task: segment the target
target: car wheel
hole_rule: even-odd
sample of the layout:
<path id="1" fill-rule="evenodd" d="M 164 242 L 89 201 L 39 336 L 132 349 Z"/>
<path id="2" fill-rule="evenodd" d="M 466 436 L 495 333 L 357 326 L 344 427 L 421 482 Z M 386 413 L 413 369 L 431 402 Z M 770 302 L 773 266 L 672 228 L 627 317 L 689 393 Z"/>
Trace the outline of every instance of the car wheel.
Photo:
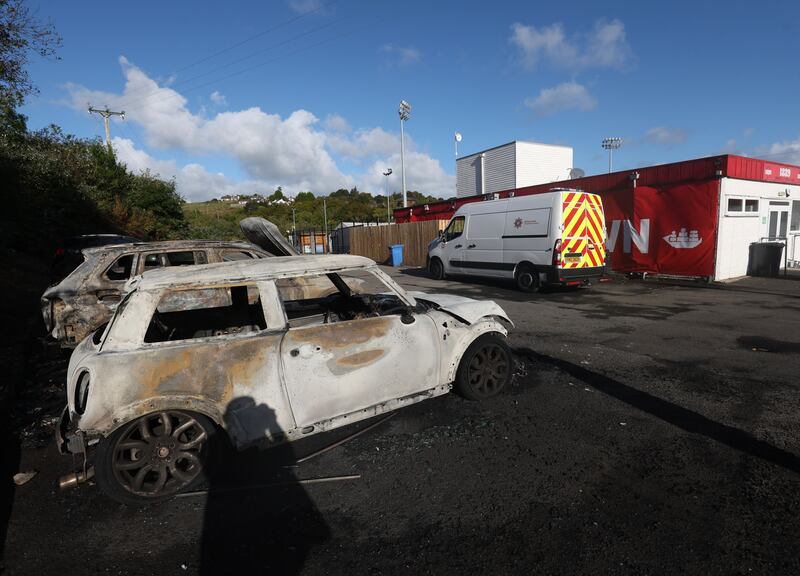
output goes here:
<path id="1" fill-rule="evenodd" d="M 503 337 L 496 334 L 484 334 L 475 340 L 467 349 L 462 358 L 457 372 L 455 385 L 458 392 L 465 397 L 472 400 L 479 400 L 491 397 L 499 393 L 510 381 L 513 363 L 511 353 Z"/>
<path id="2" fill-rule="evenodd" d="M 520 291 L 531 293 L 536 292 L 540 289 L 539 275 L 531 265 L 523 264 L 518 266 L 514 276 L 517 287 Z"/>
<path id="3" fill-rule="evenodd" d="M 211 460 L 211 450 L 217 429 L 211 420 L 201 414 L 172 410 L 168 410 L 145 415 L 123 426 L 101 441 L 98 447 L 95 469 L 96 479 L 101 490 L 113 499 L 126 504 L 144 504 L 160 502 L 196 486 L 203 478 L 206 464 Z"/>
<path id="4" fill-rule="evenodd" d="M 444 267 L 442 261 L 438 258 L 433 258 L 429 264 L 429 273 L 432 278 L 436 280 L 443 280 L 446 276 L 444 271 Z"/>

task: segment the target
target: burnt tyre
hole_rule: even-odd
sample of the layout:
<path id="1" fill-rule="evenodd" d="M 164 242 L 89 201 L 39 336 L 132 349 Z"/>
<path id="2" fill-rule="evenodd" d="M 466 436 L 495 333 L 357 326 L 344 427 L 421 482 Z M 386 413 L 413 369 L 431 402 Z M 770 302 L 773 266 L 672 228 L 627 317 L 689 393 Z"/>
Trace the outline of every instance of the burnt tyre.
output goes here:
<path id="1" fill-rule="evenodd" d="M 445 279 L 445 275 L 444 268 L 442 261 L 438 258 L 432 258 L 429 264 L 429 273 L 432 278 L 436 280 L 441 280 Z"/>
<path id="2" fill-rule="evenodd" d="M 529 293 L 537 292 L 540 288 L 539 275 L 531 265 L 523 264 L 517 267 L 514 277 L 517 288 L 521 291 Z"/>
<path id="3" fill-rule="evenodd" d="M 213 422 L 203 415 L 183 411 L 167 410 L 143 416 L 123 426 L 101 441 L 98 447 L 95 465 L 96 480 L 101 490 L 111 498 L 123 503 L 139 505 L 164 501 L 180 492 L 190 490 L 202 481 L 206 466 L 211 460 L 217 430 Z"/>
<path id="4" fill-rule="evenodd" d="M 500 393 L 510 380 L 512 372 L 513 360 L 510 350 L 503 337 L 494 333 L 481 335 L 467 349 L 461 360 L 456 376 L 455 387 L 459 394 L 471 400 L 480 400 L 492 397 Z"/>

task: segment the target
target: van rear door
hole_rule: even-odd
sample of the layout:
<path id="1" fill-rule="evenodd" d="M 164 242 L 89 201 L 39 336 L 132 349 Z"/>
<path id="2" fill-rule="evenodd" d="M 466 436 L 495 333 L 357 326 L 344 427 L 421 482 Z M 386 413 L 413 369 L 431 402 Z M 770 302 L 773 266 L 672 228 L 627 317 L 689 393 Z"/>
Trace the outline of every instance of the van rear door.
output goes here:
<path id="1" fill-rule="evenodd" d="M 561 259 L 558 266 L 563 269 L 574 269 L 602 267 L 605 263 L 605 252 L 604 248 L 605 228 L 602 202 L 599 196 L 579 191 L 563 191 L 562 196 L 562 236 Z"/>

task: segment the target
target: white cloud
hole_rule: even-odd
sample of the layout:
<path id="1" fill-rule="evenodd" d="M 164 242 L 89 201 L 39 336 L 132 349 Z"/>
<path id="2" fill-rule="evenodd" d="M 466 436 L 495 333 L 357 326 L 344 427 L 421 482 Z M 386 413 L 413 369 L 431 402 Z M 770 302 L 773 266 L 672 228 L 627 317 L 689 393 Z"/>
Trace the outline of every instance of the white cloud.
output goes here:
<path id="1" fill-rule="evenodd" d="M 387 132 L 381 128 L 377 128 L 357 130 L 354 135 L 346 137 L 334 134 L 328 136 L 328 144 L 333 151 L 342 156 L 351 160 L 379 155 L 389 155 L 400 149 L 400 142 L 399 135 Z M 406 145 L 413 148 L 413 141 L 406 136 Z"/>
<path id="2" fill-rule="evenodd" d="M 269 114 L 256 107 L 238 111 L 226 111 L 209 118 L 191 112 L 187 107 L 187 100 L 175 90 L 159 86 L 141 70 L 126 61 L 121 61 L 126 79 L 123 95 L 98 92 L 74 85 L 68 85 L 74 108 L 82 109 L 87 101 L 103 102 L 126 111 L 128 120 L 142 126 L 146 143 L 155 149 L 178 149 L 197 154 L 222 153 L 235 157 L 251 177 L 288 186 L 299 185 L 315 190 L 337 189 L 350 183 L 352 179 L 342 174 L 325 147 L 326 133 L 314 129 L 318 119 L 307 110 L 296 110 L 285 119 L 276 114 Z"/>
<path id="3" fill-rule="evenodd" d="M 73 108 L 84 110 L 87 101 L 126 110 L 128 121 L 141 125 L 145 147 L 126 139 L 114 139 L 119 156 L 134 171 L 149 169 L 166 178 L 175 177 L 179 193 L 189 200 L 202 200 L 228 193 L 234 189 L 271 190 L 280 185 L 290 194 L 306 189 L 320 195 L 356 185 L 361 189 L 381 193 L 384 185 L 380 172 L 390 165 L 399 174 L 399 136 L 377 127 L 352 130 L 346 119 L 338 115 L 328 116 L 323 124 L 310 111 L 299 109 L 284 118 L 255 107 L 242 110 L 218 112 L 208 116 L 190 111 L 186 97 L 174 90 L 160 85 L 124 58 L 119 58 L 126 80 L 122 94 L 96 91 L 76 84 L 67 85 Z M 406 134 L 406 166 L 408 187 L 427 194 L 453 194 L 453 177 L 445 172 L 439 161 L 418 150 L 410 136 Z M 148 152 L 147 148 L 170 151 L 179 151 L 185 155 L 222 155 L 235 159 L 248 177 L 240 183 L 220 173 L 207 172 L 196 160 L 181 166 L 172 160 L 159 160 Z M 378 171 L 371 166 L 362 173 L 342 173 L 334 156 L 357 162 L 372 162 L 381 167 Z"/>
<path id="4" fill-rule="evenodd" d="M 766 147 L 762 147 L 756 152 L 755 156 L 760 157 L 764 157 L 777 162 L 800 165 L 800 138 L 793 140 L 787 140 L 782 142 L 774 143 Z"/>
<path id="5" fill-rule="evenodd" d="M 418 62 L 421 58 L 421 52 L 417 49 L 410 46 L 404 47 L 391 44 L 387 44 L 381 47 L 382 51 L 391 55 L 396 59 L 396 63 L 402 65 L 410 65 Z"/>
<path id="6" fill-rule="evenodd" d="M 570 110 L 590 111 L 597 107 L 597 102 L 589 93 L 584 86 L 573 81 L 561 84 L 551 88 L 542 89 L 535 99 L 525 99 L 525 105 L 541 116 L 548 116 L 561 111 Z"/>
<path id="7" fill-rule="evenodd" d="M 679 144 L 685 142 L 688 136 L 686 131 L 681 129 L 673 129 L 661 126 L 650 128 L 645 134 L 643 140 L 648 143 L 654 144 L 671 145 Z"/>
<path id="8" fill-rule="evenodd" d="M 511 26 L 512 33 L 508 41 L 518 48 L 523 66 L 529 69 L 535 68 L 540 61 L 547 60 L 551 65 L 571 70 L 599 67 L 621 68 L 630 61 L 631 51 L 626 39 L 625 28 L 623 23 L 616 19 L 611 21 L 598 20 L 591 32 L 567 37 L 562 24 L 558 23 L 538 28 L 517 23 Z"/>
<path id="9" fill-rule="evenodd" d="M 288 4 L 291 9 L 296 12 L 301 14 L 319 10 L 324 6 L 322 0 L 290 0 Z"/>
<path id="10" fill-rule="evenodd" d="M 195 163 L 190 163 L 180 168 L 174 160 L 160 160 L 153 157 L 144 151 L 137 149 L 131 139 L 117 138 L 112 138 L 112 143 L 117 156 L 120 161 L 125 163 L 131 172 L 138 173 L 148 170 L 153 174 L 165 179 L 175 179 L 178 192 L 188 201 L 203 201 L 229 194 L 241 194 L 250 195 L 256 193 L 271 193 L 276 185 L 263 181 L 254 180 L 238 181 L 233 181 L 221 173 L 208 172 L 203 166 Z"/>
<path id="11" fill-rule="evenodd" d="M 215 104 L 219 106 L 226 106 L 227 102 L 226 98 L 223 94 L 218 91 L 215 91 L 210 94 L 210 100 Z"/>
<path id="12" fill-rule="evenodd" d="M 352 129 L 346 119 L 337 114 L 333 114 L 327 116 L 324 122 L 324 128 L 328 131 L 336 133 L 349 133 Z"/>

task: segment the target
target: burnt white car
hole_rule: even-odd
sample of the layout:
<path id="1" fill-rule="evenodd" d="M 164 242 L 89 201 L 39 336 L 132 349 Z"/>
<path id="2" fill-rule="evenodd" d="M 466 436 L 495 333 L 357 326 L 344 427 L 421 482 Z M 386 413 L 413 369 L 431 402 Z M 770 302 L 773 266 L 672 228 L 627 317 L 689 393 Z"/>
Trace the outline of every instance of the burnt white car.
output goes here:
<path id="1" fill-rule="evenodd" d="M 371 260 L 356 256 L 290 256 L 148 272 L 128 282 L 128 291 L 107 327 L 83 341 L 73 352 L 68 370 L 67 405 L 58 427 L 57 439 L 61 452 L 83 455 L 84 471 L 93 471 L 101 490 L 121 502 L 156 502 L 196 485 L 211 460 L 210 438 L 224 433 L 238 450 L 253 445 L 270 446 L 332 429 L 449 392 L 453 387 L 472 400 L 497 395 L 511 378 L 512 358 L 504 340 L 511 321 L 496 303 L 449 295 L 406 293 Z"/>
<path id="2" fill-rule="evenodd" d="M 272 255 L 254 245 L 241 242 L 207 241 L 192 240 L 186 241 L 141 242 L 101 246 L 82 250 L 79 264 L 63 279 L 46 290 L 40 299 L 43 318 L 48 334 L 64 348 L 72 348 L 108 320 L 124 294 L 124 286 L 130 278 L 147 271 L 165 267 L 192 266 L 218 262 L 265 258 Z"/>

